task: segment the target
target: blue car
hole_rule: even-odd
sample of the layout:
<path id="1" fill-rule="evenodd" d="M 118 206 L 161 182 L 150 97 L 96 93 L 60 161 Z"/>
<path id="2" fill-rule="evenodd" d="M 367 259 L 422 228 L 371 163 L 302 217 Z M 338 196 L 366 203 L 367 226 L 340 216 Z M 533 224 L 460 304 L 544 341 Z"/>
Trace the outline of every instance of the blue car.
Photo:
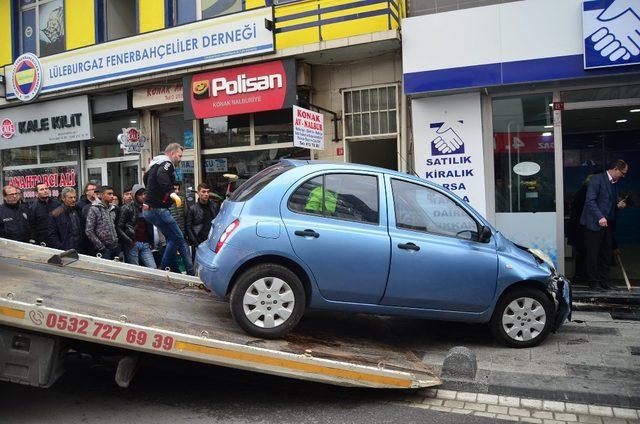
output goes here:
<path id="1" fill-rule="evenodd" d="M 245 182 L 224 202 L 208 237 L 197 249 L 197 269 L 203 283 L 219 297 L 229 297 L 232 315 L 239 326 L 251 335 L 267 338 L 280 338 L 295 327 L 307 308 L 467 322 L 488 323 L 497 340 L 511 347 L 530 347 L 540 344 L 551 331 L 555 332 L 571 314 L 570 283 L 555 271 L 552 261 L 544 253 L 516 245 L 502 235 L 464 201 L 442 187 L 413 176 L 380 168 L 357 165 L 285 160 L 262 171 Z"/>

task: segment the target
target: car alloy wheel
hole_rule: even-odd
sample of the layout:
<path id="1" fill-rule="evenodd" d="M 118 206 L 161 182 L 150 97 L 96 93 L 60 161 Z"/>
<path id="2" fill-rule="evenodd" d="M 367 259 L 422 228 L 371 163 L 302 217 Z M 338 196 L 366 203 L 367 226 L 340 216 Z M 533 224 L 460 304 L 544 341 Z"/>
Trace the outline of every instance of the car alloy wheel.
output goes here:
<path id="1" fill-rule="evenodd" d="M 537 300 L 527 297 L 521 297 L 510 302 L 504 310 L 502 318 L 502 323 L 503 329 L 508 336 L 513 339 L 519 341 L 530 341 L 540 336 L 545 328 L 547 317 L 543 306 Z"/>
<path id="2" fill-rule="evenodd" d="M 230 295 L 230 309 L 235 322 L 244 330 L 253 336 L 271 339 L 282 337 L 297 325 L 304 313 L 306 305 L 306 294 L 304 286 L 299 276 L 292 270 L 282 265 L 274 263 L 264 263 L 252 266 L 240 274 L 234 282 Z"/>
<path id="3" fill-rule="evenodd" d="M 540 288 L 529 286 L 518 286 L 509 289 L 501 296 L 491 317 L 490 328 L 495 338 L 504 345 L 516 348 L 525 348 L 539 345 L 545 340 L 552 328 L 555 317 L 555 305 L 552 299 Z"/>
<path id="4" fill-rule="evenodd" d="M 263 328 L 274 328 L 284 324 L 292 314 L 295 306 L 295 297 L 293 291 L 289 285 L 281 279 L 274 277 L 266 277 L 253 282 L 246 291 L 243 298 L 243 309 L 246 317 L 253 325 Z"/>

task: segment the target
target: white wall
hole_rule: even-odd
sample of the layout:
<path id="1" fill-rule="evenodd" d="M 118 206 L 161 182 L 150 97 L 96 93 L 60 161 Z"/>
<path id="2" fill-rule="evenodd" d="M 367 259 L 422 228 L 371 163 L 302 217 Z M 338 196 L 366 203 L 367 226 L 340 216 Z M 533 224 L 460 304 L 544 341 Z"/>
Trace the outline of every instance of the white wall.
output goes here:
<path id="1" fill-rule="evenodd" d="M 337 112 L 341 117 L 342 111 L 342 96 L 340 90 L 375 85 L 390 84 L 400 82 L 402 78 L 402 68 L 401 57 L 398 52 L 380 57 L 370 58 L 352 63 L 337 65 L 312 65 L 312 82 L 313 88 L 312 103 Z M 337 155 L 337 148 L 345 148 L 343 141 L 336 143 L 332 141 L 334 137 L 333 126 L 329 119 L 329 115 L 325 113 L 325 150 L 318 152 L 318 159 L 343 162 L 344 158 Z M 342 121 L 338 126 L 340 139 L 342 136 Z"/>
<path id="2" fill-rule="evenodd" d="M 583 50 L 582 27 L 582 0 L 527 0 L 516 2 L 408 18 L 402 21 L 403 43 L 403 57 L 404 73 L 454 68 L 467 66 L 582 54 Z"/>

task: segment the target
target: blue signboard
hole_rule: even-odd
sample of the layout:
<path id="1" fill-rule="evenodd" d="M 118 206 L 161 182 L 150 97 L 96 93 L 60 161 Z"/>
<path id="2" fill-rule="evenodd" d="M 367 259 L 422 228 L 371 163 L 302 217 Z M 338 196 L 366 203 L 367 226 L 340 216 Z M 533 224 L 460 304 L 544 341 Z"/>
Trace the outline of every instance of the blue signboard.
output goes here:
<path id="1" fill-rule="evenodd" d="M 640 64 L 640 0 L 586 0 L 583 5 L 584 69 Z"/>

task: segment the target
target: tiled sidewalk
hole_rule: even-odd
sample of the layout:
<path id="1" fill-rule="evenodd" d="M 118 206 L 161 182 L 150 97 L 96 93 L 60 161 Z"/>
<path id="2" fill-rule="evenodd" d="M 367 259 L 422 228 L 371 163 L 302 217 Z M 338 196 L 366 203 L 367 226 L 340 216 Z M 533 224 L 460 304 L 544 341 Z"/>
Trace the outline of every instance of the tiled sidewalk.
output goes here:
<path id="1" fill-rule="evenodd" d="M 435 411 L 468 415 L 518 422 L 549 424 L 590 423 L 595 424 L 640 424 L 640 411 L 635 409 L 573 403 L 535 399 L 451 391 L 441 389 L 423 391 L 421 395 L 408 397 L 403 403 L 413 407 L 430 409 Z"/>
<path id="2" fill-rule="evenodd" d="M 444 389 L 517 396 L 589 404 L 606 405 L 627 408 L 640 408 L 640 321 L 615 320 L 609 313 L 576 311 L 573 317 L 574 321 L 566 324 L 556 334 L 552 334 L 541 346 L 529 349 L 509 349 L 494 343 L 485 327 L 446 323 L 424 323 L 421 328 L 417 328 L 420 324 L 405 322 L 390 324 L 406 346 L 418 355 L 440 375 L 441 367 L 449 349 L 455 346 L 465 346 L 476 354 L 478 369 L 476 378 L 472 381 L 445 380 Z"/>

